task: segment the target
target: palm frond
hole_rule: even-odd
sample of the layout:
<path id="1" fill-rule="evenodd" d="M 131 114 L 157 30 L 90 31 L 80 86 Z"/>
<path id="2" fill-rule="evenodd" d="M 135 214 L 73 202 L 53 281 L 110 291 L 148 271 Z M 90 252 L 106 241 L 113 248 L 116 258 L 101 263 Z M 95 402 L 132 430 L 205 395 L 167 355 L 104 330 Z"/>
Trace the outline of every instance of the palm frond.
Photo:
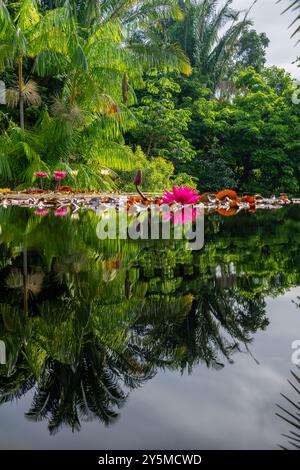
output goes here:
<path id="1" fill-rule="evenodd" d="M 295 11 L 299 9 L 300 7 L 300 1 L 298 0 L 289 0 L 290 4 L 291 5 L 288 5 L 282 13 L 283 14 L 284 14 L 289 11 Z M 289 26 L 290 28 L 294 26 L 295 24 L 300 22 L 300 14 L 297 14 L 295 18 Z M 300 31 L 300 25 L 296 27 L 291 36 L 292 37 L 296 36 Z M 283 0 L 278 0 L 277 4 L 278 3 L 282 1 Z"/>
<path id="2" fill-rule="evenodd" d="M 40 106 L 42 101 L 41 100 L 41 96 L 40 96 L 37 83 L 33 80 L 29 79 L 26 83 L 23 84 L 22 91 L 25 103 L 31 105 L 36 106 Z"/>
<path id="3" fill-rule="evenodd" d="M 288 434 L 283 434 L 282 436 L 288 439 L 289 444 L 296 448 L 300 448 L 299 444 L 300 440 L 300 402 L 295 402 L 297 401 L 291 399 L 287 396 L 281 392 L 281 395 L 291 407 L 289 410 L 285 408 L 279 404 L 275 404 L 280 411 L 275 414 L 292 427 Z M 300 384 L 300 376 L 293 371 L 291 373 L 296 383 Z M 300 395 L 300 391 L 289 379 L 288 382 L 297 394 Z M 300 370 L 299 366 L 296 367 Z M 297 433 L 295 430 L 296 427 Z"/>
<path id="4" fill-rule="evenodd" d="M 218 2 L 215 0 L 203 0 L 192 7 L 193 21 L 194 49 L 195 62 L 197 67 L 202 75 L 208 77 L 215 88 L 223 78 L 226 73 L 234 49 L 241 34 L 252 22 L 247 18 L 247 14 L 239 20 L 240 12 L 236 11 L 231 8 L 232 0 L 227 0 L 220 10 L 217 9 Z"/>
<path id="5" fill-rule="evenodd" d="M 87 115 L 84 109 L 80 108 L 77 104 L 71 105 L 66 101 L 56 97 L 53 101 L 51 108 L 52 115 L 60 122 L 64 124 L 68 124 L 72 130 L 73 129 L 83 126 L 86 122 Z"/>
<path id="6" fill-rule="evenodd" d="M 7 31 L 11 32 L 14 28 L 13 22 L 10 14 L 8 10 L 6 5 L 3 0 L 0 0 L 0 24 L 1 34 L 4 35 Z"/>
<path id="7" fill-rule="evenodd" d="M 6 91 L 6 102 L 8 106 L 14 108 L 18 106 L 20 97 L 20 93 L 18 88 L 17 87 L 15 88 L 7 88 Z"/>
<path id="8" fill-rule="evenodd" d="M 20 2 L 16 3 L 17 11 L 16 10 L 15 22 L 18 28 L 24 31 L 30 27 L 32 27 L 39 22 L 40 18 L 39 7 L 37 0 L 23 0 Z"/>

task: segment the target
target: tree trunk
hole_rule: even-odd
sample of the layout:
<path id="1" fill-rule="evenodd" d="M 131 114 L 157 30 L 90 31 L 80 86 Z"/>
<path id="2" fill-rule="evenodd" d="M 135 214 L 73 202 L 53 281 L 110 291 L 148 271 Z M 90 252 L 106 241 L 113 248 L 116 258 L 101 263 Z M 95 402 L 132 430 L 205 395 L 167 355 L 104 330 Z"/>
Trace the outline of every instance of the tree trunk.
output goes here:
<path id="1" fill-rule="evenodd" d="M 22 94 L 20 94 L 20 125 L 21 129 L 23 130 L 25 129 L 24 114 L 24 99 Z"/>
<path id="2" fill-rule="evenodd" d="M 28 258 L 27 247 L 24 246 L 23 249 L 23 297 L 24 313 L 27 317 L 28 313 Z"/>
<path id="3" fill-rule="evenodd" d="M 24 112 L 24 105 L 23 86 L 23 76 L 22 63 L 22 59 L 20 59 L 18 66 L 18 80 L 19 94 L 19 98 L 20 118 L 20 126 L 23 131 L 25 129 Z"/>

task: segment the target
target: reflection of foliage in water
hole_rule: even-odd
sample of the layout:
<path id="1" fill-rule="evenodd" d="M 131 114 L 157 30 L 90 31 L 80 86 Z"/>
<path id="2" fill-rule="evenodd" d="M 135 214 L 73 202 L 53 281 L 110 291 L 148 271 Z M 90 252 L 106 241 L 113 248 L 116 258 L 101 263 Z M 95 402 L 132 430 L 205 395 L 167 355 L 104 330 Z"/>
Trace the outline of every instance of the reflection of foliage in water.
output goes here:
<path id="1" fill-rule="evenodd" d="M 107 425 L 118 417 L 118 408 L 125 402 L 128 392 L 151 378 L 157 370 L 166 368 L 191 372 L 194 366 L 201 363 L 214 368 L 223 367 L 225 361 L 232 362 L 234 353 L 244 348 L 247 350 L 255 332 L 267 326 L 264 299 L 266 295 L 278 295 L 287 288 L 299 284 L 300 251 L 299 244 L 300 225 L 292 208 L 272 213 L 239 216 L 227 221 L 213 215 L 206 221 L 206 242 L 203 250 L 197 252 L 187 251 L 183 241 L 146 242 L 142 243 L 120 240 L 99 240 L 96 236 L 96 214 L 86 212 L 80 215 L 81 220 L 57 220 L 50 216 L 40 219 L 23 209 L 0 210 L 1 233 L 0 240 L 0 336 L 7 344 L 7 366 L 1 369 L 0 382 L 0 402 L 7 402 L 22 396 L 35 386 L 34 398 L 27 417 L 34 420 L 47 419 L 51 433 L 66 425 L 77 431 L 82 420 L 97 418 Z M 21 281 L 26 262 L 26 280 Z"/>
<path id="2" fill-rule="evenodd" d="M 300 401 L 296 402 L 295 399 L 292 399 L 285 395 L 286 394 L 281 393 L 281 396 L 285 399 L 286 403 L 284 407 L 279 404 L 277 406 L 281 412 L 275 414 L 289 424 L 291 427 L 289 434 L 282 434 L 283 437 L 287 439 L 288 443 L 292 449 L 300 449 Z M 299 373 L 296 374 L 295 372 L 291 371 L 293 382 L 288 379 L 288 383 L 292 386 L 293 391 L 297 393 L 299 398 L 300 392 L 300 378 Z M 286 446 L 280 445 L 280 448 L 284 450 L 288 449 Z M 300 370 L 299 366 L 296 367 Z M 286 407 L 287 405 L 288 409 Z"/>

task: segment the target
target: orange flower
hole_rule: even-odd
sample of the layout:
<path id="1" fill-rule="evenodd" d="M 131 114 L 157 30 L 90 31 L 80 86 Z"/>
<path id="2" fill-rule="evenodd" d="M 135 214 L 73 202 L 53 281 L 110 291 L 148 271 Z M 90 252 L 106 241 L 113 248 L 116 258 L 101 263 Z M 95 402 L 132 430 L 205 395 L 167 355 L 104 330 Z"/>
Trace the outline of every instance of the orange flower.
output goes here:
<path id="1" fill-rule="evenodd" d="M 285 202 L 289 202 L 289 198 L 288 198 L 287 194 L 281 194 L 280 197 L 281 200 Z"/>
<path id="2" fill-rule="evenodd" d="M 255 200 L 254 197 L 246 195 L 242 197 L 242 201 L 244 202 L 248 202 L 250 205 L 255 204 Z"/>
<path id="3" fill-rule="evenodd" d="M 224 190 L 219 192 L 214 196 L 218 199 L 221 200 L 226 198 L 227 197 L 232 200 L 236 200 L 237 198 L 237 193 L 235 191 L 231 190 Z"/>
<path id="4" fill-rule="evenodd" d="M 142 202 L 143 202 L 143 198 L 140 196 L 135 196 L 133 199 L 133 201 L 137 203 Z"/>

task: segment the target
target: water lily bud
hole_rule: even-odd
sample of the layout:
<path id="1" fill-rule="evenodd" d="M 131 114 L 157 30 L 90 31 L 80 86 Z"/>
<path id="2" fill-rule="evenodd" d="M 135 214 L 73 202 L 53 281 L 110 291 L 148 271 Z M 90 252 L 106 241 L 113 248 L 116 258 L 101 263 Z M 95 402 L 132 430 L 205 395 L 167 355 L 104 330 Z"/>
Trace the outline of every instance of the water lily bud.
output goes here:
<path id="1" fill-rule="evenodd" d="M 134 180 L 133 181 L 136 186 L 140 186 L 142 183 L 142 171 L 140 170 L 138 170 L 134 177 Z"/>

